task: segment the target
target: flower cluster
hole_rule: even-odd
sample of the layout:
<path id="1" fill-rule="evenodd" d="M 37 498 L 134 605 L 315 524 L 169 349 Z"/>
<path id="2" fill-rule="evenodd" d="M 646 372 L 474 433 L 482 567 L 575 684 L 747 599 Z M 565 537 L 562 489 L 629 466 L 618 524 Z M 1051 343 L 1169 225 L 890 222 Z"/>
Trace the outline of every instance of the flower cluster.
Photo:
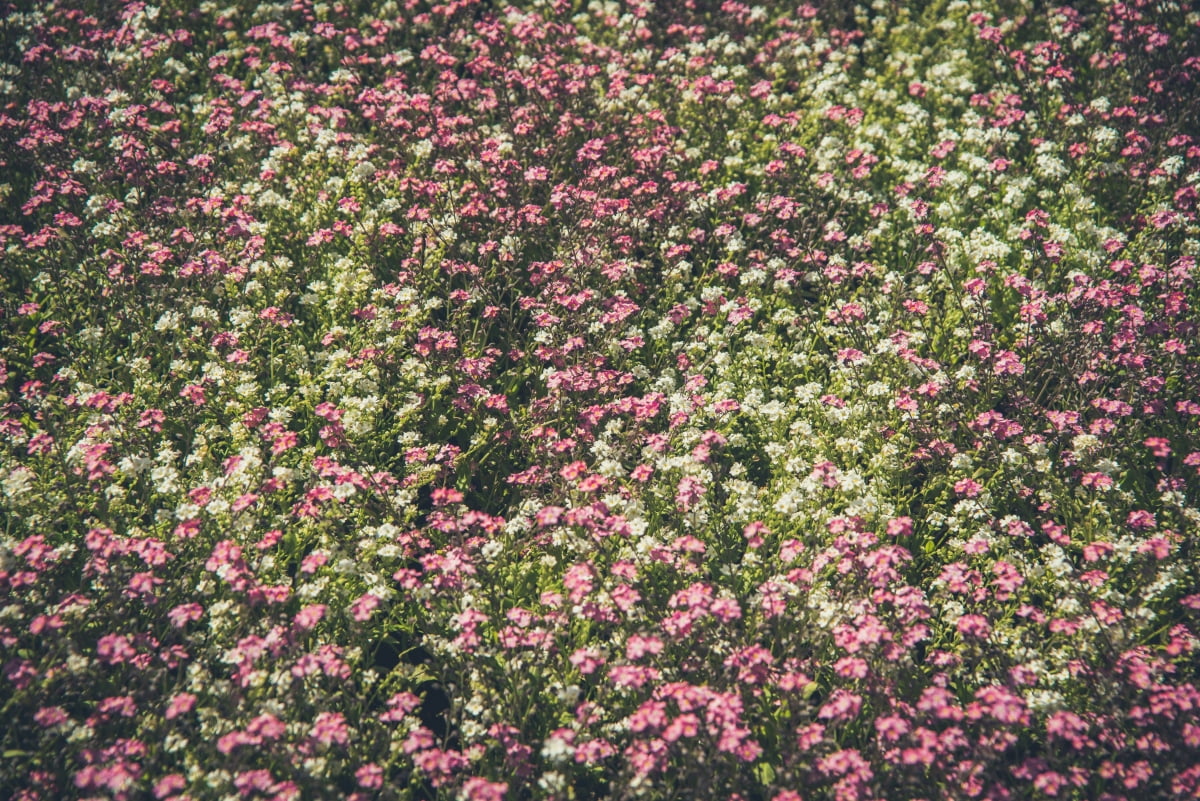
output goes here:
<path id="1" fill-rule="evenodd" d="M 1185 3 L 1141 0 L 1044 8 L 1027 0 L 804 4 L 726 0 L 452 0 L 0 4 L 0 691 L 0 797 L 23 800 L 626 799 L 1194 799 L 1200 792 L 1200 351 L 1200 16 Z"/>

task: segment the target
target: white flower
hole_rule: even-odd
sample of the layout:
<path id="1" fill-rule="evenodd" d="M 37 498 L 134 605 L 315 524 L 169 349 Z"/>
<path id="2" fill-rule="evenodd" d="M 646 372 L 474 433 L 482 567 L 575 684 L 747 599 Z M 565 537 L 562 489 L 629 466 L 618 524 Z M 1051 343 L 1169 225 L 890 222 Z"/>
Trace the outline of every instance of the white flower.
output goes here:
<path id="1" fill-rule="evenodd" d="M 155 324 L 155 330 L 159 332 L 178 329 L 182 321 L 182 315 L 177 311 L 173 310 L 169 310 L 162 313 Z"/>

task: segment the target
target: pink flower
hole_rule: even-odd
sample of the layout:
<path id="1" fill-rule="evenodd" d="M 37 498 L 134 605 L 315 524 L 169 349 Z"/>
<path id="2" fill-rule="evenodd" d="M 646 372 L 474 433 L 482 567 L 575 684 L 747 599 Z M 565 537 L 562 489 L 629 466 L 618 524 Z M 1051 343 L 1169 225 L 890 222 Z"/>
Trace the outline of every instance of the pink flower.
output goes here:
<path id="1" fill-rule="evenodd" d="M 163 799 L 185 788 L 187 783 L 185 778 L 182 774 L 176 773 L 165 775 L 155 783 L 153 792 L 156 799 Z"/>
<path id="2" fill-rule="evenodd" d="M 254 737 L 259 737 L 265 740 L 276 740 L 282 737 L 286 732 L 286 726 L 280 719 L 268 712 L 252 720 L 246 729 L 247 733 Z"/>
<path id="3" fill-rule="evenodd" d="M 779 556 L 780 560 L 785 564 L 793 562 L 805 549 L 804 543 L 800 540 L 794 538 L 785 541 L 780 545 Z"/>
<path id="4" fill-rule="evenodd" d="M 727 623 L 742 617 L 742 610 L 735 598 L 717 598 L 711 602 L 709 610 L 714 617 L 723 622 Z"/>
<path id="5" fill-rule="evenodd" d="M 501 782 L 492 782 L 480 777 L 471 777 L 464 782 L 462 788 L 462 796 L 465 801 L 502 801 L 508 789 L 508 784 Z"/>
<path id="6" fill-rule="evenodd" d="M 259 495 L 252 493 L 246 493 L 241 495 L 231 504 L 231 508 L 234 513 L 243 511 L 253 505 L 259 499 Z"/>
<path id="7" fill-rule="evenodd" d="M 590 474 L 582 479 L 577 486 L 580 491 L 586 493 L 596 492 L 603 488 L 608 482 L 606 478 L 599 474 Z"/>
<path id="8" fill-rule="evenodd" d="M 818 760 L 817 765 L 818 770 L 828 776 L 847 776 L 859 781 L 869 781 L 874 775 L 868 763 L 856 749 L 842 749 Z"/>
<path id="9" fill-rule="evenodd" d="M 327 606 L 323 604 L 311 604 L 300 610 L 295 616 L 293 622 L 297 629 L 304 631 L 311 629 L 323 618 L 327 610 Z"/>
<path id="10" fill-rule="evenodd" d="M 247 797 L 257 792 L 264 794 L 272 790 L 275 784 L 275 780 L 269 770 L 263 769 L 239 772 L 234 778 L 234 784 L 240 794 Z"/>
<path id="11" fill-rule="evenodd" d="M 626 643 L 626 658 L 632 660 L 636 660 L 646 655 L 655 655 L 659 653 L 663 650 L 663 643 L 658 637 L 652 636 L 632 635 Z"/>
<path id="12" fill-rule="evenodd" d="M 990 356 L 991 350 L 991 346 L 988 342 L 980 340 L 974 340 L 968 344 L 968 350 L 971 354 L 980 359 L 986 359 Z M 982 281 L 980 285 L 982 289 Z"/>
<path id="13" fill-rule="evenodd" d="M 862 701 L 861 697 L 844 689 L 839 688 L 833 691 L 818 713 L 818 718 L 823 720 L 840 721 L 849 721 L 858 715 L 861 708 Z"/>
<path id="14" fill-rule="evenodd" d="M 461 502 L 464 498 L 463 493 L 453 488 L 444 487 L 434 488 L 431 494 L 434 507 L 443 507 L 452 504 Z"/>
<path id="15" fill-rule="evenodd" d="M 199 384 L 187 385 L 180 391 L 179 396 L 192 401 L 195 405 L 200 406 L 206 404 L 206 399 L 203 386 Z"/>
<path id="16" fill-rule="evenodd" d="M 724 661 L 724 666 L 738 669 L 738 680 L 751 685 L 765 683 L 770 667 L 774 662 L 774 656 L 765 647 L 755 644 L 736 651 Z"/>
<path id="17" fill-rule="evenodd" d="M 351 613 L 355 621 L 364 622 L 370 619 L 376 609 L 380 606 L 381 602 L 377 596 L 368 592 L 359 597 L 351 606 Z"/>
<path id="18" fill-rule="evenodd" d="M 433 786 L 438 787 L 445 785 L 450 780 L 454 773 L 462 768 L 466 764 L 466 760 L 459 751 L 446 751 L 436 748 L 430 748 L 414 754 L 413 762 L 422 773 L 426 774 Z"/>
<path id="19" fill-rule="evenodd" d="M 972 498 L 978 496 L 983 489 L 982 485 L 970 478 L 962 479 L 955 483 L 954 489 L 957 494 Z"/>
<path id="20" fill-rule="evenodd" d="M 560 506 L 552 506 L 542 507 L 535 515 L 535 519 L 539 527 L 548 527 L 557 525 L 565 509 Z"/>
<path id="21" fill-rule="evenodd" d="M 839 350 L 837 354 L 838 360 L 845 364 L 853 364 L 861 361 L 865 358 L 865 354 L 861 351 L 853 348 L 845 348 Z"/>
<path id="22" fill-rule="evenodd" d="M 570 662 L 585 675 L 589 675 L 595 672 L 605 661 L 600 650 L 594 647 L 577 649 L 570 657 Z"/>
<path id="23" fill-rule="evenodd" d="M 868 673 L 868 663 L 863 659 L 856 657 L 843 657 L 836 662 L 834 666 L 835 673 L 839 676 L 845 678 L 858 679 L 862 679 L 866 677 Z"/>
<path id="24" fill-rule="evenodd" d="M 991 632 L 991 628 L 987 620 L 983 616 L 976 614 L 963 615 L 956 624 L 957 631 L 965 637 L 969 637 L 977 639 L 987 639 Z"/>
<path id="25" fill-rule="evenodd" d="M 97 644 L 97 657 L 101 662 L 114 665 L 125 662 L 133 658 L 137 652 L 132 646 L 132 640 L 128 635 L 110 634 L 100 638 Z"/>
<path id="26" fill-rule="evenodd" d="M 613 601 L 620 610 L 626 614 L 630 613 L 641 599 L 641 594 L 634 588 L 627 584 L 622 583 L 613 588 L 610 592 Z"/>
<path id="27" fill-rule="evenodd" d="M 131 696 L 114 696 L 103 699 L 97 706 L 97 711 L 102 715 L 118 715 L 122 717 L 133 717 L 137 710 L 137 704 Z"/>
<path id="28" fill-rule="evenodd" d="M 1157 524 L 1155 515 L 1149 511 L 1143 510 L 1134 510 L 1128 514 L 1126 522 L 1129 527 L 1136 530 L 1142 530 L 1154 528 Z"/>
<path id="29" fill-rule="evenodd" d="M 188 712 L 193 709 L 197 701 L 197 697 L 190 693 L 179 693 L 172 697 L 165 712 L 165 718 L 170 720 Z"/>
<path id="30" fill-rule="evenodd" d="M 671 721 L 661 736 L 668 742 L 674 742 L 682 738 L 691 738 L 697 736 L 699 729 L 699 719 L 695 714 L 685 713 Z"/>
<path id="31" fill-rule="evenodd" d="M 1089 728 L 1088 723 L 1078 715 L 1069 711 L 1061 710 L 1052 714 L 1046 721 L 1046 731 L 1050 738 L 1059 738 L 1069 741 L 1073 748 L 1081 749 L 1090 742 L 1085 737 Z"/>
<path id="32" fill-rule="evenodd" d="M 977 690 L 974 697 L 988 709 L 989 714 L 996 720 L 1002 723 L 1027 725 L 1029 721 L 1029 715 L 1024 699 L 1005 688 L 997 685 L 990 685 Z"/>
<path id="33" fill-rule="evenodd" d="M 755 521 L 746 525 L 743 529 L 743 536 L 746 540 L 749 548 L 756 549 L 762 546 L 764 542 L 763 535 L 768 535 L 771 533 L 769 528 L 761 521 Z"/>
<path id="34" fill-rule="evenodd" d="M 297 446 L 298 442 L 298 437 L 295 432 L 285 431 L 274 436 L 273 443 L 271 451 L 273 455 L 279 455 Z"/>
<path id="35" fill-rule="evenodd" d="M 302 561 L 300 569 L 302 573 L 310 574 L 315 573 L 317 569 L 324 565 L 328 562 L 328 555 L 323 552 L 319 551 L 307 555 Z"/>
<path id="36" fill-rule="evenodd" d="M 1165 458 L 1169 456 L 1171 452 L 1170 443 L 1168 439 L 1161 437 L 1149 437 L 1144 440 L 1144 445 L 1151 450 L 1152 454 L 1158 458 Z"/>
<path id="37" fill-rule="evenodd" d="M 796 739 L 797 745 L 800 751 L 805 752 L 813 749 L 824 740 L 825 728 L 823 724 L 814 722 L 798 729 L 796 733 Z"/>
<path id="38" fill-rule="evenodd" d="M 1124 617 L 1124 613 L 1118 608 L 1101 600 L 1094 600 L 1091 604 L 1091 609 L 1096 620 L 1103 625 L 1113 625 L 1121 621 Z"/>
<path id="39" fill-rule="evenodd" d="M 383 786 L 383 770 L 377 764 L 369 763 L 362 766 L 356 771 L 355 776 L 359 786 L 368 789 L 377 789 Z"/>
<path id="40" fill-rule="evenodd" d="M 876 719 L 874 724 L 879 737 L 886 742 L 895 742 L 901 737 L 909 732 L 911 727 L 905 719 L 897 715 L 890 715 L 882 717 Z"/>
<path id="41" fill-rule="evenodd" d="M 643 687 L 648 683 L 659 678 L 661 672 L 654 668 L 625 665 L 619 665 L 609 668 L 608 675 L 611 682 L 618 687 L 637 688 Z"/>
<path id="42" fill-rule="evenodd" d="M 1014 352 L 1003 350 L 996 354 L 994 370 L 997 375 L 1022 375 L 1025 371 L 1025 366 L 1020 360 Z"/>
<path id="43" fill-rule="evenodd" d="M 387 702 L 389 710 L 380 716 L 380 720 L 387 722 L 398 722 L 402 720 L 410 713 L 421 705 L 420 699 L 415 695 L 409 692 L 402 692 L 392 695 Z"/>
<path id="44" fill-rule="evenodd" d="M 1104 473 L 1096 472 L 1088 472 L 1083 475 L 1081 479 L 1081 485 L 1088 488 L 1092 488 L 1102 490 L 1110 489 L 1114 486 L 1114 482 L 1112 478 Z"/>
<path id="45" fill-rule="evenodd" d="M 219 542 L 214 546 L 210 556 L 206 563 L 206 569 L 224 577 L 242 562 L 242 548 L 233 541 L 227 539 Z"/>
<path id="46" fill-rule="evenodd" d="M 323 712 L 318 715 L 311 730 L 311 737 L 319 743 L 325 746 L 340 745 L 346 745 L 349 740 L 349 731 L 343 714 L 335 712 Z"/>
<path id="47" fill-rule="evenodd" d="M 684 476 L 678 483 L 676 495 L 676 504 L 681 511 L 687 512 L 705 496 L 705 487 L 699 480 L 691 476 Z"/>
<path id="48" fill-rule="evenodd" d="M 608 741 L 602 738 L 598 738 L 576 745 L 575 751 L 575 762 L 583 764 L 595 764 L 614 755 L 617 751 Z"/>
<path id="49" fill-rule="evenodd" d="M 594 574 L 591 567 L 586 563 L 578 563 L 568 568 L 563 578 L 563 585 L 568 590 L 570 599 L 574 603 L 579 603 L 592 591 Z"/>
<path id="50" fill-rule="evenodd" d="M 45 728 L 50 728 L 65 722 L 70 719 L 63 707 L 53 706 L 53 707 L 41 707 L 34 716 L 34 720 L 41 726 Z"/>

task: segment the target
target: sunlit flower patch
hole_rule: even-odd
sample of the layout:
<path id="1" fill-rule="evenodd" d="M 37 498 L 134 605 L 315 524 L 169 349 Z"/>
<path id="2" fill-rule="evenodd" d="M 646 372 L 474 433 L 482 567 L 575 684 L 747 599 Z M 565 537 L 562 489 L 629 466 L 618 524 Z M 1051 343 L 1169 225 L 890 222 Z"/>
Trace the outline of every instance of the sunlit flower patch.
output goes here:
<path id="1" fill-rule="evenodd" d="M 816 4 L 583 0 L 168 3 L 9 3 L 0 23 L 0 798 L 39 801 L 679 799 L 889 801 L 928 799 L 1180 799 L 1200 797 L 1200 268 L 1200 15 L 1184 2 L 1043 5 L 972 0 Z"/>

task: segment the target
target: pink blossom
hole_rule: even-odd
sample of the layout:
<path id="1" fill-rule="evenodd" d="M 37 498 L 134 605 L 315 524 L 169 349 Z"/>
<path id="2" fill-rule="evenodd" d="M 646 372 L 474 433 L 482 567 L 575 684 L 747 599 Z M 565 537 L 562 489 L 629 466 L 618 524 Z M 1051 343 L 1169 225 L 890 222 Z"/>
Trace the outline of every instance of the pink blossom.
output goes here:
<path id="1" fill-rule="evenodd" d="M 398 722 L 421 705 L 420 698 L 409 692 L 400 692 L 390 697 L 387 702 L 388 710 L 379 718 L 386 722 Z"/>
<path id="2" fill-rule="evenodd" d="M 1126 520 L 1126 524 L 1131 528 L 1137 530 L 1142 530 L 1154 528 L 1157 524 L 1156 518 L 1154 514 L 1146 510 L 1134 510 L 1129 513 Z"/>
<path id="3" fill-rule="evenodd" d="M 991 627 L 988 622 L 983 616 L 975 614 L 969 614 L 961 616 L 956 624 L 956 629 L 965 637 L 984 640 L 990 636 L 991 632 Z"/>
<path id="4" fill-rule="evenodd" d="M 319 622 L 323 619 L 327 610 L 327 606 L 323 604 L 310 604 L 301 609 L 295 616 L 293 622 L 297 629 L 304 631 L 311 629 Z"/>
<path id="5" fill-rule="evenodd" d="M 328 555 L 322 551 L 317 551 L 306 556 L 301 563 L 301 572 L 308 574 L 314 573 L 322 566 L 328 562 Z"/>
<path id="6" fill-rule="evenodd" d="M 172 795 L 185 788 L 187 784 L 185 777 L 181 774 L 177 773 L 172 773 L 162 777 L 156 782 L 153 789 L 154 797 L 160 800 Z"/>
<path id="7" fill-rule="evenodd" d="M 818 713 L 818 719 L 840 722 L 851 720 L 857 716 L 861 708 L 862 700 L 860 696 L 840 688 L 833 691 L 827 701 L 823 704 Z"/>
<path id="8" fill-rule="evenodd" d="M 372 763 L 367 763 L 358 768 L 355 773 L 355 777 L 359 786 L 365 789 L 378 789 L 383 786 L 384 777 L 383 770 L 379 765 Z"/>
<path id="9" fill-rule="evenodd" d="M 353 619 L 359 622 L 364 622 L 370 619 L 376 609 L 380 607 L 381 601 L 377 596 L 368 592 L 359 597 L 351 606 L 351 612 Z"/>
<path id="10" fill-rule="evenodd" d="M 685 476 L 679 481 L 676 493 L 676 504 L 683 511 L 688 511 L 703 498 L 706 490 L 703 484 L 698 480 L 690 476 Z"/>
<path id="11" fill-rule="evenodd" d="M 465 801 L 502 801 L 508 790 L 508 784 L 501 782 L 494 782 L 478 777 L 472 777 L 463 782 L 462 795 Z"/>
<path id="12" fill-rule="evenodd" d="M 631 660 L 636 660 L 646 655 L 655 655 L 661 653 L 663 649 L 663 644 L 661 640 L 654 636 L 632 635 L 628 640 L 626 644 L 626 657 Z"/>
<path id="13" fill-rule="evenodd" d="M 596 764 L 615 755 L 617 751 L 610 742 L 602 738 L 597 738 L 576 745 L 575 752 L 575 762 L 583 764 Z"/>
<path id="14" fill-rule="evenodd" d="M 569 661 L 585 675 L 589 675 L 593 673 L 597 670 L 605 663 L 601 653 L 596 647 L 577 649 L 571 656 Z"/>
<path id="15" fill-rule="evenodd" d="M 113 634 L 101 636 L 97 644 L 97 656 L 100 661 L 112 665 L 127 662 L 135 656 L 137 652 L 132 646 L 132 638 L 127 635 Z"/>
<path id="16" fill-rule="evenodd" d="M 317 717 L 310 732 L 313 739 L 324 746 L 345 745 L 349 742 L 349 731 L 344 717 L 341 713 L 333 712 L 322 712 Z"/>
<path id="17" fill-rule="evenodd" d="M 983 489 L 982 485 L 970 478 L 961 479 L 954 484 L 954 489 L 957 494 L 969 497 L 977 497 Z"/>
<path id="18" fill-rule="evenodd" d="M 56 706 L 52 707 L 44 707 L 40 709 L 34 714 L 34 721 L 44 728 L 50 728 L 56 726 L 69 720 L 70 718 L 66 711 L 61 707 Z"/>
<path id="19" fill-rule="evenodd" d="M 171 698 L 164 715 L 167 720 L 173 719 L 190 711 L 194 708 L 198 698 L 194 694 L 183 692 L 175 695 Z"/>

